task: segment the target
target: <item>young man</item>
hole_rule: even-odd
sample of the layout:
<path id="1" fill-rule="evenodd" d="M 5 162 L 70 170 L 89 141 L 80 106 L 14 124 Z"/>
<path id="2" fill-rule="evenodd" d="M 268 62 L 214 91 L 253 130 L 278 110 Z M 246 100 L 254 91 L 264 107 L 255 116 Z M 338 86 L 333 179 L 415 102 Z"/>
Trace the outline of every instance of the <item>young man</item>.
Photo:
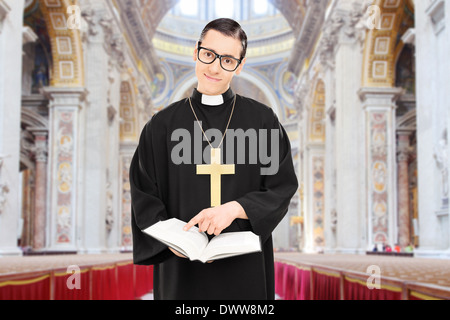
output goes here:
<path id="1" fill-rule="evenodd" d="M 238 23 L 230 19 L 220 19 L 210 22 L 204 29 L 194 52 L 198 85 L 190 98 L 174 103 L 154 116 L 144 128 L 130 170 L 132 202 L 133 251 L 135 264 L 154 265 L 154 299 L 274 299 L 274 259 L 271 233 L 286 214 L 291 199 L 297 190 L 298 185 L 293 166 L 289 139 L 273 111 L 269 108 L 251 99 L 236 95 L 230 88 L 232 77 L 240 73 L 246 61 L 247 36 Z M 261 237 L 262 252 L 218 260 L 208 263 L 192 261 L 142 232 L 157 222 L 175 217 L 186 222 L 186 230 L 195 225 L 211 236 L 227 232 L 252 231 Z M 222 174 L 217 182 L 198 168 L 213 163 L 213 156 L 215 164 L 231 166 L 232 170 Z M 244 133 L 245 141 L 235 142 L 238 137 Z"/>

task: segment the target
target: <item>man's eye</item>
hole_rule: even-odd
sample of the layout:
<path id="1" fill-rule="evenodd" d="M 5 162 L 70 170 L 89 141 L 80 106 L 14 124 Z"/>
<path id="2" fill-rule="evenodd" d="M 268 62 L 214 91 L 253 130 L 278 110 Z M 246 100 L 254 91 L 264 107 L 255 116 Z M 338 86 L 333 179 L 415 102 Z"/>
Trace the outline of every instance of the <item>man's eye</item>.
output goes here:
<path id="1" fill-rule="evenodd" d="M 223 61 L 225 64 L 230 65 L 233 63 L 233 60 L 229 58 L 225 58 Z"/>

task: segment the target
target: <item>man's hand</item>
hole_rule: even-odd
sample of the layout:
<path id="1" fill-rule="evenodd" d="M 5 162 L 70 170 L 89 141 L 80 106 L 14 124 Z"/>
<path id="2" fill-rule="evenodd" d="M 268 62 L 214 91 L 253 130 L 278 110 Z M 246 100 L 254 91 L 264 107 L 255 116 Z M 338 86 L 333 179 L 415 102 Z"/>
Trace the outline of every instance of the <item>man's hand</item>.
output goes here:
<path id="1" fill-rule="evenodd" d="M 199 228 L 199 232 L 206 232 L 210 235 L 219 235 L 225 229 L 236 219 L 248 219 L 247 215 L 241 205 L 238 202 L 234 201 L 214 208 L 210 208 L 202 210 L 199 214 L 192 218 L 184 228 L 185 231 L 189 230 L 193 226 L 198 224 Z"/>
<path id="2" fill-rule="evenodd" d="M 183 258 L 187 259 L 187 257 L 175 250 L 169 247 L 169 250 L 177 256 L 181 258 Z"/>
<path id="3" fill-rule="evenodd" d="M 175 250 L 169 247 L 169 250 L 173 253 L 178 257 L 186 259 L 188 259 L 187 257 Z M 207 263 L 211 263 L 215 261 L 207 261 Z"/>

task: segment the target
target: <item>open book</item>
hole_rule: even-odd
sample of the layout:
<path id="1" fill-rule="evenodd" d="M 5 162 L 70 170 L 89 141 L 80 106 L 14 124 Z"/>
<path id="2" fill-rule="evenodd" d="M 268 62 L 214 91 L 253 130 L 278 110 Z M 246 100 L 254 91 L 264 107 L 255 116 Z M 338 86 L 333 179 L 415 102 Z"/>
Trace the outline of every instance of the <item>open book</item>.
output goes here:
<path id="1" fill-rule="evenodd" d="M 197 227 L 193 227 L 188 231 L 184 231 L 183 228 L 187 223 L 175 218 L 164 221 L 161 221 L 142 231 L 151 236 L 187 257 L 193 261 L 198 260 L 204 263 L 210 261 L 245 254 L 261 251 L 261 246 L 259 236 L 250 231 L 240 232 L 233 232 L 220 234 L 209 241 L 208 237 L 204 232 L 200 233 Z"/>

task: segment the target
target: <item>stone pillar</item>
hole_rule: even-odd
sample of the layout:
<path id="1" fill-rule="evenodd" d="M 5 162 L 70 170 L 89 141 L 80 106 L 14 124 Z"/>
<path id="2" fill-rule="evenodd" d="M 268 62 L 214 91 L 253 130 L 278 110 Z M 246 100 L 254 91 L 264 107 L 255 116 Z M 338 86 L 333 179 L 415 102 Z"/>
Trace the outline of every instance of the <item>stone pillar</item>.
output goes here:
<path id="1" fill-rule="evenodd" d="M 121 194 L 120 223 L 121 232 L 120 233 L 120 245 L 121 251 L 128 251 L 132 250 L 131 216 L 131 199 L 129 177 L 129 171 L 132 158 L 137 147 L 137 142 L 121 142 L 120 146 L 121 184 Z"/>
<path id="2" fill-rule="evenodd" d="M 445 7 L 446 31 L 445 29 L 446 34 L 445 36 L 448 40 L 450 37 L 450 4 L 447 0 Z M 447 242 L 447 257 L 450 257 L 450 211 L 447 216 L 447 230 L 446 232 L 448 241 Z M 450 112 L 447 112 L 447 141 L 450 142 L 450 116 Z M 446 81 L 442 84 L 446 86 L 442 90 L 447 94 L 450 92 L 450 81 Z M 445 59 L 445 65 L 441 66 L 446 70 L 450 70 L 450 63 L 449 59 Z M 446 51 L 449 52 L 450 48 L 449 41 L 445 41 Z M 447 143 L 447 154 L 450 154 L 450 143 Z M 447 175 L 447 185 L 450 186 L 450 175 Z M 445 101 L 449 101 L 446 98 Z"/>
<path id="3" fill-rule="evenodd" d="M 36 159 L 35 172 L 35 207 L 33 227 L 33 249 L 38 251 L 44 249 L 46 244 L 45 241 L 46 240 L 45 233 L 47 228 L 46 223 L 47 186 L 47 152 L 48 154 L 47 141 L 48 133 L 46 129 L 29 129 L 33 134 L 35 138 L 35 149 L 36 147 L 35 155 Z"/>
<path id="4" fill-rule="evenodd" d="M 305 252 L 315 252 L 322 251 L 325 246 L 324 227 L 325 213 L 325 196 L 324 192 L 325 182 L 324 178 L 325 174 L 325 155 L 324 144 L 321 142 L 309 142 L 306 146 L 304 159 L 305 163 L 305 192 L 307 209 L 305 213 Z"/>
<path id="5" fill-rule="evenodd" d="M 109 57 L 107 53 L 109 46 L 108 40 L 116 39 L 111 31 L 108 38 L 106 31 L 114 27 L 114 23 L 110 19 L 110 14 L 104 2 L 100 1 L 90 1 L 89 8 L 84 15 L 89 21 L 89 29 L 84 40 L 86 57 L 85 62 L 86 70 L 95 70 L 95 72 L 87 72 L 85 80 L 89 93 L 87 100 L 87 106 L 83 116 L 84 134 L 84 156 L 82 160 L 84 187 L 82 191 L 83 195 L 83 209 L 85 217 L 82 222 L 81 235 L 83 252 L 98 254 L 108 252 L 108 243 L 114 223 L 114 213 L 118 207 L 114 205 L 114 196 L 113 183 L 114 173 L 109 165 L 112 152 L 110 142 L 116 138 L 109 135 L 109 129 L 108 108 L 117 101 L 109 101 L 112 83 L 117 79 L 118 75 L 109 70 Z M 114 154 L 116 163 L 119 154 Z M 112 106 L 113 113 L 117 110 Z"/>
<path id="6" fill-rule="evenodd" d="M 362 123 L 364 116 L 360 108 L 360 102 L 356 93 L 361 84 L 361 74 L 362 56 L 360 44 L 354 38 L 350 38 L 341 28 L 338 32 L 339 41 L 336 45 L 335 64 L 335 87 L 330 89 L 336 91 L 335 150 L 336 190 L 336 251 L 342 253 L 356 253 L 365 251 L 363 203 L 364 205 L 364 190 L 361 180 L 364 170 L 362 151 L 363 139 Z M 341 14 L 345 19 L 349 19 L 348 14 Z"/>
<path id="7" fill-rule="evenodd" d="M 43 89 L 49 99 L 50 117 L 49 162 L 49 222 L 50 229 L 47 249 L 54 251 L 77 251 L 76 238 L 76 218 L 79 208 L 77 198 L 79 191 L 78 166 L 79 160 L 79 113 L 86 94 L 85 89 L 81 88 L 66 88 L 48 87 Z"/>
<path id="8" fill-rule="evenodd" d="M 393 244 L 396 240 L 395 236 L 396 216 L 396 182 L 395 167 L 396 163 L 395 154 L 395 108 L 396 110 L 395 102 L 403 91 L 399 88 L 362 88 L 359 92 L 365 113 L 366 162 L 367 174 L 366 180 L 367 190 L 367 205 L 366 210 L 368 217 L 368 245 L 372 245 L 380 243 Z"/>
<path id="9" fill-rule="evenodd" d="M 336 205 L 336 181 L 335 158 L 335 134 L 336 136 L 335 127 L 335 104 L 327 104 L 325 124 L 326 128 L 325 152 L 325 169 L 324 167 L 325 176 L 324 180 L 325 184 L 324 188 L 325 192 L 325 204 L 324 202 L 325 212 L 324 230 L 325 238 L 325 251 L 333 252 L 336 247 L 337 216 Z"/>
<path id="10" fill-rule="evenodd" d="M 409 190 L 409 166 L 410 144 L 410 131 L 398 131 L 398 150 L 397 154 L 398 168 L 398 225 L 399 231 L 398 238 L 398 242 L 401 247 L 406 247 L 411 241 L 410 203 Z"/>
<path id="11" fill-rule="evenodd" d="M 23 23 L 24 0 L 0 0 L 0 256 L 7 255 L 21 255 L 22 251 L 18 247 L 18 226 L 20 215 L 20 197 L 21 187 L 19 171 L 20 153 L 20 147 L 21 95 L 21 89 L 22 75 L 21 71 L 22 59 L 22 45 Z"/>
<path id="12" fill-rule="evenodd" d="M 417 92 L 416 108 L 417 118 L 418 194 L 418 218 L 419 246 L 415 251 L 416 256 L 425 257 L 450 257 L 450 235 L 449 210 L 442 212 L 442 173 L 436 161 L 436 149 L 447 130 L 447 142 L 449 141 L 450 123 L 450 114 L 448 106 L 448 94 L 450 90 L 450 83 L 448 79 L 448 70 L 450 70 L 450 61 L 447 56 L 450 51 L 450 2 L 445 0 L 415 1 L 416 84 Z M 447 154 L 450 154 L 450 142 L 447 146 Z M 450 174 L 447 181 L 450 182 Z"/>

